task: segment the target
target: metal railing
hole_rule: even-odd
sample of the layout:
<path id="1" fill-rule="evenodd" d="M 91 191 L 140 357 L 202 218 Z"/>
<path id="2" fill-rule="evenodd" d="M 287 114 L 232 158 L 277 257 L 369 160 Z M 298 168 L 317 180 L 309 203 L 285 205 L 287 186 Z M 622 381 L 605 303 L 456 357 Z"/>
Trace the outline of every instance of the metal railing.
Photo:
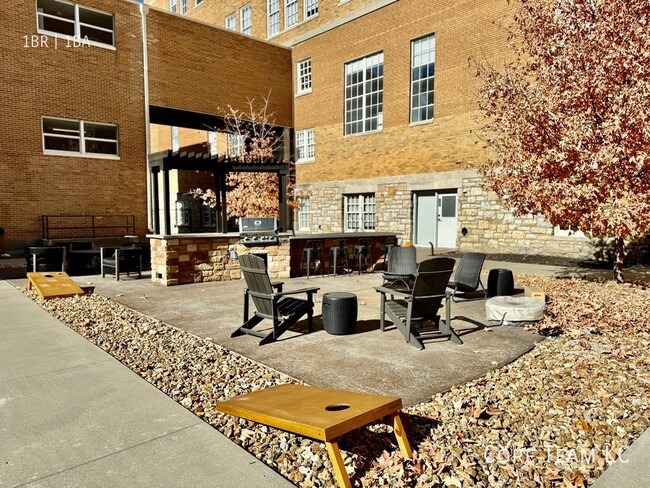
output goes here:
<path id="1" fill-rule="evenodd" d="M 43 239 L 78 238 L 117 237 L 135 234 L 135 215 L 42 215 L 42 231 Z"/>

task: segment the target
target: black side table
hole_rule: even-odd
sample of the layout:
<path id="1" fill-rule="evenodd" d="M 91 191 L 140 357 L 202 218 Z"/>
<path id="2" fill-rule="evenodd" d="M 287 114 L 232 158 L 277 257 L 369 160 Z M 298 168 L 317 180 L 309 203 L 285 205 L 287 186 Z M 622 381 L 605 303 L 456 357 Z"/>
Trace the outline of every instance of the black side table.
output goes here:
<path id="1" fill-rule="evenodd" d="M 508 269 L 503 269 L 497 268 L 489 270 L 487 289 L 488 295 L 489 297 L 500 296 L 511 296 L 514 292 L 514 279 L 512 271 Z"/>
<path id="2" fill-rule="evenodd" d="M 357 298 L 355 294 L 346 292 L 335 292 L 324 294 L 322 304 L 322 318 L 325 331 L 334 335 L 340 335 L 353 334 L 355 330 L 358 309 Z"/>

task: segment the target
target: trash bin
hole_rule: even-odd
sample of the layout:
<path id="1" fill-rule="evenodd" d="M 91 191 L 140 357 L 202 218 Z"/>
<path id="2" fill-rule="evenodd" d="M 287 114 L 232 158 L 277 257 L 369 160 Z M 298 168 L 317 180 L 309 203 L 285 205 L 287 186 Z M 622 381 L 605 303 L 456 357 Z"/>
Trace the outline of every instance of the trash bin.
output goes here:
<path id="1" fill-rule="evenodd" d="M 345 292 L 334 292 L 332 293 L 327 293 L 323 295 L 322 310 L 322 318 L 325 331 L 334 335 L 340 335 L 353 334 L 355 331 L 358 309 L 356 294 Z"/>
<path id="2" fill-rule="evenodd" d="M 488 297 L 501 296 L 511 296 L 514 292 L 514 279 L 512 271 L 508 269 L 501 269 L 498 268 L 489 270 L 488 281 Z"/>

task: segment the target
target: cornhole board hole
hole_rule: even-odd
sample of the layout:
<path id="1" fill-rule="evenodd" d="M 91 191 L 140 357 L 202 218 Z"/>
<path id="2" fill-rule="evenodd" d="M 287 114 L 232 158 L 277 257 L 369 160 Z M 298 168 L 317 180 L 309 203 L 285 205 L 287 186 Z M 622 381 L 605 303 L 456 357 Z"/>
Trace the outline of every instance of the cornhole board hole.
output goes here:
<path id="1" fill-rule="evenodd" d="M 29 282 L 28 289 L 32 290 L 32 285 L 44 299 L 72 297 L 78 295 L 85 295 L 84 291 L 64 272 L 29 272 L 27 275 Z"/>
<path id="2" fill-rule="evenodd" d="M 341 487 L 351 487 L 338 446 L 338 440 L 343 435 L 384 417 L 389 416 L 399 446 L 403 456 L 411 458 L 412 452 L 403 425 L 401 416 L 402 400 L 398 397 L 391 397 L 291 384 L 286 384 L 243 395 L 217 404 L 218 411 L 325 442 L 337 481 Z"/>

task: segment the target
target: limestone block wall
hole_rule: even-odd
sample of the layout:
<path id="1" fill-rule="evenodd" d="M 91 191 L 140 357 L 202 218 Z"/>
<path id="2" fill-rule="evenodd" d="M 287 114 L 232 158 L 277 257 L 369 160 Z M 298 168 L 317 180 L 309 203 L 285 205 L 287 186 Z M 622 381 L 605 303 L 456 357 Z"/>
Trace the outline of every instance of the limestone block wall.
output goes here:
<path id="1" fill-rule="evenodd" d="M 223 235 L 215 236 L 201 236 L 193 235 L 188 237 L 170 236 L 150 237 L 152 266 L 151 278 L 153 283 L 169 286 L 182 284 L 215 281 L 228 281 L 242 278 L 238 260 L 229 258 L 235 251 L 237 255 L 250 253 L 266 255 L 270 278 L 288 278 L 290 274 L 290 250 L 288 237 L 281 237 L 279 245 L 263 246 L 246 246 L 239 243 L 239 237 Z"/>
<path id="2" fill-rule="evenodd" d="M 490 253 L 536 255 L 554 256 L 572 258 L 593 258 L 596 248 L 589 238 L 577 236 L 554 236 L 554 227 L 540 216 L 515 217 L 510 210 L 502 207 L 495 193 L 486 191 L 482 186 L 482 177 L 462 179 L 462 189 L 458 195 L 458 251 L 476 251 Z M 461 231 L 463 227 L 468 229 L 467 235 L 463 236 Z"/>

